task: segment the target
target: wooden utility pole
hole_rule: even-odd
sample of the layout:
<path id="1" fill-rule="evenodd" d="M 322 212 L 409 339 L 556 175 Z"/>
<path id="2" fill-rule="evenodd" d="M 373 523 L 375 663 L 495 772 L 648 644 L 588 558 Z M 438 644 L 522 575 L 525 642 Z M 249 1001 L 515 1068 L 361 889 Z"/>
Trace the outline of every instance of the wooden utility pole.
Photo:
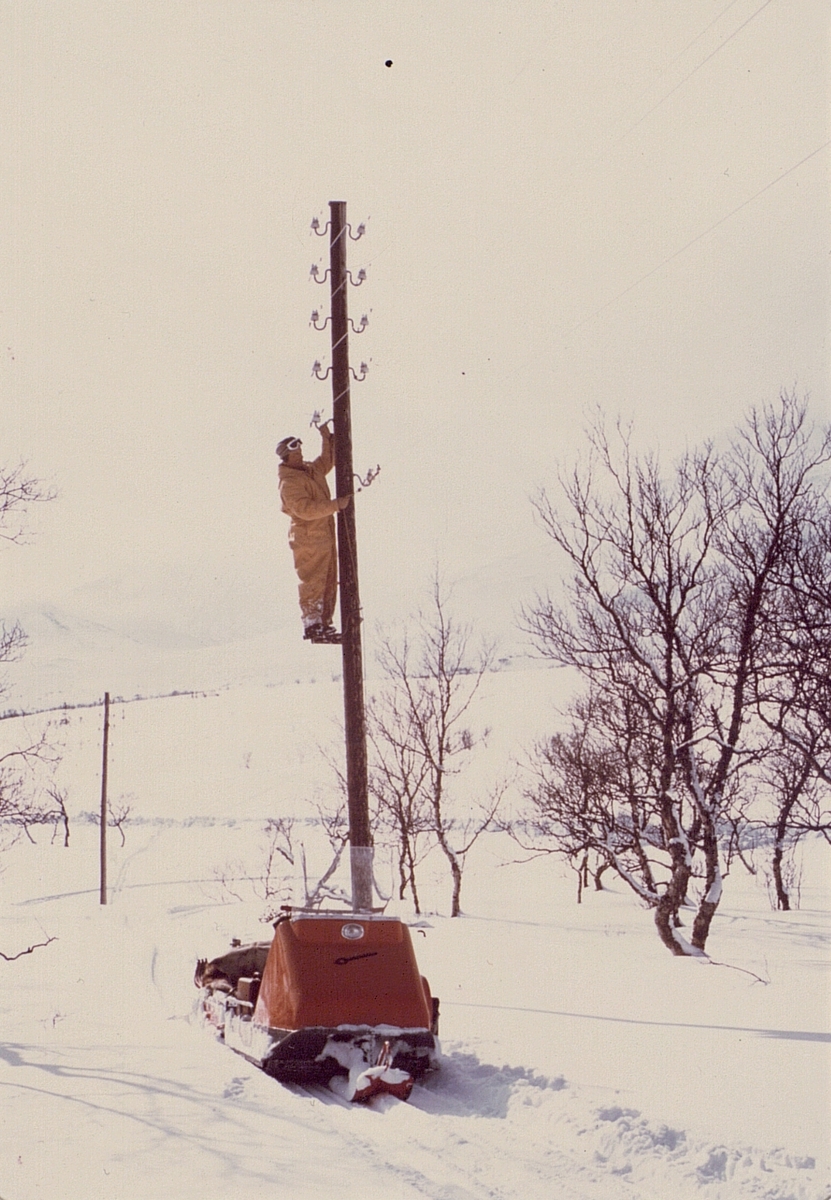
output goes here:
<path id="1" fill-rule="evenodd" d="M 337 516 L 347 779 L 353 907 L 358 911 L 369 911 L 372 906 L 372 846 L 369 819 L 367 756 L 361 633 L 361 611 L 359 595 L 355 510 L 354 500 Z M 333 405 L 336 454 L 336 495 L 354 494 L 348 342 L 346 244 L 348 227 L 345 202 L 333 200 L 330 204 L 330 263 Z"/>
<path id="2" fill-rule="evenodd" d="M 100 814 L 100 905 L 107 905 L 107 857 L 106 836 L 108 816 L 108 809 L 107 786 L 108 764 L 109 717 L 110 697 L 107 691 L 104 696 L 104 714 L 102 764 L 101 799 Z"/>

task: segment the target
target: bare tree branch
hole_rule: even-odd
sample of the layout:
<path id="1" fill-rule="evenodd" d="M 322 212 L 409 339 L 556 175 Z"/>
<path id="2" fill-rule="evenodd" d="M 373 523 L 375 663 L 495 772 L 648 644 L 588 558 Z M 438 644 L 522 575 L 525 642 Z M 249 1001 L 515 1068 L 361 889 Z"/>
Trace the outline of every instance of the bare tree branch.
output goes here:
<path id="1" fill-rule="evenodd" d="M 29 954 L 33 953 L 35 949 L 47 946 L 57 939 L 55 937 L 49 936 L 45 942 L 33 944 L 26 949 L 21 951 L 14 955 L 8 955 L 0 951 L 0 957 L 9 963 Z"/>

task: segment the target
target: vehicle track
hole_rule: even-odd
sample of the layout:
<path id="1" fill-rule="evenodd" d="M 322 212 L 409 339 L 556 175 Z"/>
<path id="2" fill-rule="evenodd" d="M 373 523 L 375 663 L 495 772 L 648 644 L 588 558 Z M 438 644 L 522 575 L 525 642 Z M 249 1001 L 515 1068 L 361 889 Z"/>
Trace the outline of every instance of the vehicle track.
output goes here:
<path id="1" fill-rule="evenodd" d="M 342 1140 L 371 1167 L 389 1172 L 428 1200 L 516 1200 L 520 1197 L 544 1195 L 554 1186 L 559 1200 L 594 1200 L 607 1194 L 610 1200 L 619 1196 L 620 1178 L 609 1178 L 601 1166 L 575 1161 L 574 1157 L 554 1144 L 550 1122 L 542 1119 L 538 1137 L 528 1140 L 527 1120 L 534 1112 L 524 1104 L 521 1092 L 545 1090 L 520 1078 L 514 1084 L 515 1095 L 508 1099 L 507 1110 L 513 1107 L 512 1100 L 522 1109 L 523 1137 L 513 1138 L 510 1114 L 484 1116 L 464 1104 L 443 1103 L 439 1073 L 429 1086 L 417 1084 L 407 1104 L 386 1096 L 361 1109 L 321 1087 L 294 1087 L 290 1090 L 322 1106 L 326 1121 Z"/>

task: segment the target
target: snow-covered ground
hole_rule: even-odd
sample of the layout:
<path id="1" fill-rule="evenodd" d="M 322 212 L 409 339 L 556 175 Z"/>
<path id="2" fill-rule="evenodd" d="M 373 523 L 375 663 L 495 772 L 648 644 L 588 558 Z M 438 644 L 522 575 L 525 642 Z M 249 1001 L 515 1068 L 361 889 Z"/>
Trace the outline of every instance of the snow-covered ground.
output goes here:
<path id="1" fill-rule="evenodd" d="M 761 874 L 732 871 L 708 947 L 714 963 L 674 959 L 660 946 L 649 914 L 618 884 L 577 904 L 573 877 L 548 859 L 519 864 L 511 842 L 492 834 L 475 848 L 464 880 L 462 918 L 448 919 L 449 888 L 438 859 L 424 865 L 424 908 L 415 937 L 419 963 L 441 1001 L 442 1067 L 403 1104 L 386 1098 L 367 1109 L 346 1105 L 327 1092 L 280 1086 L 211 1038 L 192 1021 L 194 959 L 223 952 L 232 936 L 263 938 L 262 901 L 249 879 L 264 863 L 264 819 L 280 815 L 307 816 L 330 785 L 317 745 L 336 739 L 337 683 L 236 687 L 215 695 L 135 702 L 112 709 L 111 800 L 133 806 L 123 849 L 117 831 L 110 831 L 110 904 L 98 904 L 97 830 L 76 817 L 98 804 L 101 710 L 77 708 L 50 718 L 64 748 L 57 780 L 67 791 L 73 821 L 68 849 L 42 829 L 35 846 L 22 839 L 1 856 L 0 950 L 9 955 L 52 936 L 52 943 L 0 968 L 0 1197 L 4 1200 L 252 1200 L 263 1198 L 374 1200 L 500 1200 L 552 1196 L 590 1200 L 725 1200 L 729 1197 L 826 1200 L 831 1194 L 828 1148 L 831 1110 L 831 892 L 826 845 L 806 846 L 799 910 L 771 912 Z M 481 720 L 494 726 L 493 746 L 469 783 L 485 789 L 507 758 L 550 722 L 546 671 L 489 676 L 482 700 Z M 313 865 L 324 862 L 317 829 L 298 826 Z M 5 721 L 2 737 L 21 733 L 21 721 Z M 378 883 L 392 882 L 382 860 Z"/>

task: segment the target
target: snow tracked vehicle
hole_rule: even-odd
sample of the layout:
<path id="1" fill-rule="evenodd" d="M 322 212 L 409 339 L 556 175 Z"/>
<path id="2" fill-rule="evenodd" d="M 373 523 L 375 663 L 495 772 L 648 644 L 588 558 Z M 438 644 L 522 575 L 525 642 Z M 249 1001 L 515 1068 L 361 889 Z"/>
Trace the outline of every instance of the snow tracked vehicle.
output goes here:
<path id="1" fill-rule="evenodd" d="M 367 913 L 305 911 L 292 908 L 277 920 L 272 942 L 239 946 L 213 961 L 199 960 L 194 981 L 202 990 L 201 1008 L 207 1021 L 219 1031 L 226 1044 L 281 1082 L 325 1083 L 347 1100 L 365 1101 L 382 1092 L 406 1099 L 416 1079 L 438 1066 L 438 1003 L 418 969 L 408 927 L 396 918 Z"/>

